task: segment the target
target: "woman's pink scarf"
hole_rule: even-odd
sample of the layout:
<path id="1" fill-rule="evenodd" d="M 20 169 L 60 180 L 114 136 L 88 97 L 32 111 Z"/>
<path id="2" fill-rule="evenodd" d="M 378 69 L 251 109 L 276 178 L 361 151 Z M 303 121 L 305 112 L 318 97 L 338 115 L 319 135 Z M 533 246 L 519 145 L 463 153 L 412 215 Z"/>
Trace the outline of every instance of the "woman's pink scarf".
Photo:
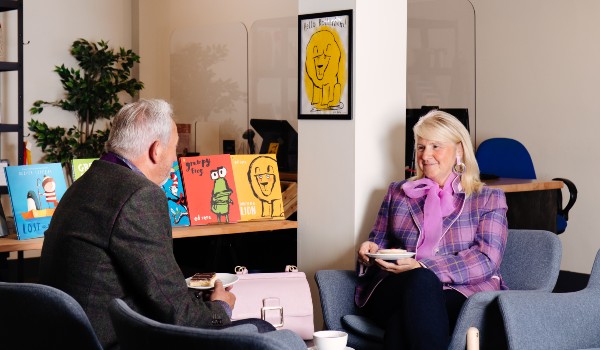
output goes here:
<path id="1" fill-rule="evenodd" d="M 435 249 L 442 236 L 442 219 L 452 213 L 455 209 L 453 197 L 454 191 L 452 185 L 453 180 L 458 176 L 452 172 L 445 183 L 442 190 L 435 181 L 428 178 L 423 178 L 418 180 L 405 182 L 402 187 L 407 196 L 414 199 L 426 196 L 425 202 L 423 210 L 424 214 L 424 222 L 422 231 L 417 243 L 417 249 L 416 260 L 429 257 L 435 256 Z"/>

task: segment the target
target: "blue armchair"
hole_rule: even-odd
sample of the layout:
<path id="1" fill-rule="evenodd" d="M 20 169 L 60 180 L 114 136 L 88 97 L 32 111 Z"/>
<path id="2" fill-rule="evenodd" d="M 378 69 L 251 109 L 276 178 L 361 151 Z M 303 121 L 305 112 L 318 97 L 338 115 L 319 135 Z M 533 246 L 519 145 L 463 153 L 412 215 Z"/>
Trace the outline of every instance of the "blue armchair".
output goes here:
<path id="1" fill-rule="evenodd" d="M 109 311 L 120 346 L 122 350 L 152 349 L 192 349 L 219 350 L 223 349 L 234 350 L 306 350 L 306 344 L 298 335 L 288 330 L 281 330 L 259 334 L 255 326 L 246 324 L 221 330 L 196 328 L 166 324 L 152 320 L 134 311 L 123 300 L 115 299 L 110 303 Z"/>
<path id="2" fill-rule="evenodd" d="M 0 327 L 0 347 L 4 349 L 80 349 L 101 350 L 102 347 L 95 333 L 87 316 L 80 305 L 72 297 L 58 289 L 46 285 L 26 283 L 10 283 L 0 282 L 0 311 L 3 321 Z"/>
<path id="3" fill-rule="evenodd" d="M 500 271 L 511 291 L 485 292 L 478 293 L 467 299 L 459 316 L 449 349 L 466 349 L 466 335 L 468 328 L 472 326 L 479 329 L 481 349 L 504 349 L 506 345 L 501 316 L 498 309 L 497 296 L 506 293 L 518 293 L 518 290 L 535 290 L 545 292 L 551 292 L 557 280 L 560 267 L 561 251 L 561 243 L 556 235 L 548 231 L 530 230 L 509 230 L 506 249 Z M 383 330 L 361 314 L 360 310 L 354 305 L 354 293 L 357 277 L 355 271 L 347 270 L 320 270 L 315 276 L 319 292 L 324 321 L 324 329 L 341 330 L 349 333 L 348 346 L 363 350 L 379 350 L 383 348 Z"/>
<path id="4" fill-rule="evenodd" d="M 550 293 L 526 292 L 502 295 L 499 298 L 499 306 L 505 326 L 507 337 L 508 349 L 516 350 L 521 349 L 525 350 L 582 349 L 600 349 L 600 250 L 596 256 L 587 287 L 580 291 L 568 293 Z"/>

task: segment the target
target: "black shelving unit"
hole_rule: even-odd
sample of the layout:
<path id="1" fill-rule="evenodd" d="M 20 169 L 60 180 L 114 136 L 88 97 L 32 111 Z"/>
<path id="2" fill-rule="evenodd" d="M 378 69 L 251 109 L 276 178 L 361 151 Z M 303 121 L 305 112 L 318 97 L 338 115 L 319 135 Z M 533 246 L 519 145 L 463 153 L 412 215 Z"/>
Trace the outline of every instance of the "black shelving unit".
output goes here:
<path id="1" fill-rule="evenodd" d="M 17 123 L 13 124 L 0 123 L 0 133 L 13 132 L 17 133 L 18 150 L 17 161 L 19 165 L 24 164 L 24 149 L 22 143 L 24 139 L 24 119 L 23 90 L 23 4 L 22 0 L 0 0 L 0 12 L 17 11 L 17 29 L 18 37 L 17 41 L 18 57 L 18 62 L 0 62 L 0 73 L 15 71 L 18 73 L 17 87 L 18 91 L 18 99 L 17 104 L 18 108 Z M 0 186 L 0 194 L 7 194 L 7 186 Z"/>

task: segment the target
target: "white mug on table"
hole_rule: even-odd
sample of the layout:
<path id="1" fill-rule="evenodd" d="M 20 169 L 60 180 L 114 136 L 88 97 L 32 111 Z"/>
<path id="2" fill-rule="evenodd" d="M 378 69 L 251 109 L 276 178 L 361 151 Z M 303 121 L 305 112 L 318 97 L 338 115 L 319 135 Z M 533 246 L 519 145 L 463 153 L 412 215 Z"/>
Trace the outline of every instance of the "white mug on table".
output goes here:
<path id="1" fill-rule="evenodd" d="M 327 330 L 323 331 L 318 331 L 313 334 L 313 340 L 317 350 L 345 350 L 347 342 L 348 337 L 347 333 L 340 331 Z"/>

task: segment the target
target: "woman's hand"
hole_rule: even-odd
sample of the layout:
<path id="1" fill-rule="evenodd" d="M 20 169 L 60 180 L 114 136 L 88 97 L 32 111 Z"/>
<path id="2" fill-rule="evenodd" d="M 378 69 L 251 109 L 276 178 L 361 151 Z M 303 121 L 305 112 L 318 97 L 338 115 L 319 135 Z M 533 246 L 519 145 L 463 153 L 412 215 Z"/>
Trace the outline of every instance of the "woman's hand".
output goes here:
<path id="1" fill-rule="evenodd" d="M 383 270 L 393 273 L 397 274 L 408 271 L 413 269 L 422 267 L 418 261 L 413 258 L 403 258 L 395 261 L 387 261 L 380 259 L 375 259 L 375 263 Z"/>
<path id="2" fill-rule="evenodd" d="M 361 245 L 358 251 L 358 255 L 357 258 L 358 262 L 366 266 L 368 266 L 372 265 L 370 258 L 365 254 L 370 253 L 375 253 L 379 249 L 378 245 L 373 242 L 369 241 L 364 241 Z"/>

